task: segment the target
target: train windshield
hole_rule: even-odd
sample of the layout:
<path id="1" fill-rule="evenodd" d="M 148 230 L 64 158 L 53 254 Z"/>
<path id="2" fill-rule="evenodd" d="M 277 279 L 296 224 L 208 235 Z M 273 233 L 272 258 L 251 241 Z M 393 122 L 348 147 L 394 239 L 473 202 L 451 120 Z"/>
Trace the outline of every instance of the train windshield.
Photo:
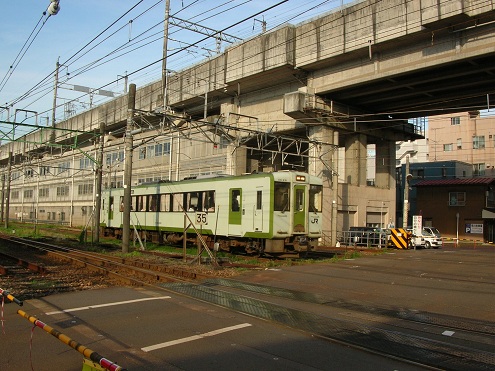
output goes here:
<path id="1" fill-rule="evenodd" d="M 275 182 L 274 195 L 274 211 L 285 211 L 289 210 L 289 204 L 290 196 L 289 198 L 290 187 L 290 183 L 284 182 Z"/>
<path id="2" fill-rule="evenodd" d="M 310 185 L 309 202 L 309 208 L 310 212 L 321 212 L 322 210 L 322 193 L 323 187 L 320 185 Z"/>

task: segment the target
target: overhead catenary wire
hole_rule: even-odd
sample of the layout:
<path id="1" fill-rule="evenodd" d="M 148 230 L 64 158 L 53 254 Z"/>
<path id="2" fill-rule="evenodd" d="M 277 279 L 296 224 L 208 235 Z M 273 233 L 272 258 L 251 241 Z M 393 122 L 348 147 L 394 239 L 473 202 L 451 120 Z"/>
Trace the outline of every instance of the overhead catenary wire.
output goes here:
<path id="1" fill-rule="evenodd" d="M 145 69 L 140 69 L 136 71 L 134 71 L 134 73 L 143 71 Z M 106 86 L 110 85 L 108 84 L 106 85 L 104 86 Z M 113 82 L 109 84 L 115 83 Z M 392 114 L 394 113 L 392 112 L 391 112 Z M 146 66 L 147 67 L 150 65 Z M 161 61 L 160 59 L 159 61 Z M 381 114 L 383 114 L 382 112 Z"/>
<path id="2" fill-rule="evenodd" d="M 48 19 L 50 16 L 49 14 L 46 18 L 46 12 L 43 13 L 36 25 L 31 32 L 31 33 L 24 43 L 21 49 L 10 66 L 8 70 L 5 75 L 0 82 L 0 93 L 6 85 L 10 78 L 36 38 L 42 29 Z M 37 29 L 41 22 L 42 22 L 41 26 Z"/>
<path id="3" fill-rule="evenodd" d="M 15 101 L 11 102 L 11 105 L 15 104 L 19 101 L 26 98 L 27 97 L 34 91 L 34 88 L 33 88 L 25 94 Z M 51 78 L 52 73 L 46 77 L 41 83 L 44 82 L 47 84 L 52 84 L 47 81 L 50 77 Z M 193 5 L 195 3 L 197 3 L 197 1 L 196 1 L 189 5 Z M 49 88 L 45 91 L 48 93 Z M 184 9 L 182 9 L 177 12 L 178 13 Z M 236 8 L 234 7 L 230 8 L 228 9 L 231 9 Z M 228 2 L 223 3 L 226 4 L 230 2 Z M 209 13 L 212 10 L 208 10 Z M 214 9 L 218 7 L 218 6 L 214 8 L 212 9 Z M 67 61 L 68 61 L 71 59 L 69 58 Z M 246 3 L 245 1 L 243 4 Z M 187 5 L 186 7 L 183 8 L 187 8 Z M 215 13 L 218 14 L 220 13 Z M 239 6 L 238 4 L 237 6 Z M 39 83 L 38 85 L 40 85 Z M 108 30 L 108 27 L 107 28 Z"/>

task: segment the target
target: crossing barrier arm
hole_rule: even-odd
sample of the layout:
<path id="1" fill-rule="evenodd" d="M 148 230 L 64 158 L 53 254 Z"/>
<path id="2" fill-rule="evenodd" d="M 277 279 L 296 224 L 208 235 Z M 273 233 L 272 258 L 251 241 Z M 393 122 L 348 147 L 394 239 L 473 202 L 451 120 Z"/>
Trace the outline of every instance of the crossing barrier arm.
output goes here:
<path id="1" fill-rule="evenodd" d="M 7 291 L 0 288 L 0 294 L 7 298 L 11 301 L 15 303 L 20 306 L 23 306 L 23 302 L 19 300 L 12 295 Z"/>
<path id="2" fill-rule="evenodd" d="M 97 353 L 60 332 L 51 327 L 39 320 L 35 317 L 29 315 L 25 312 L 21 310 L 18 310 L 17 313 L 31 322 L 36 326 L 42 329 L 79 352 L 92 361 L 98 364 L 105 369 L 111 371 L 126 371 L 125 369 L 118 365 L 103 357 Z"/>

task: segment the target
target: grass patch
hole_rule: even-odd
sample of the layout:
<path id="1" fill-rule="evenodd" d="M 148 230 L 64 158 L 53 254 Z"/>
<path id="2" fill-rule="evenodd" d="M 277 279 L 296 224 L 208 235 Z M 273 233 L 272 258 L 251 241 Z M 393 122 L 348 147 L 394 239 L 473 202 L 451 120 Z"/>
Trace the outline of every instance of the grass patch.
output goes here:
<path id="1" fill-rule="evenodd" d="M 30 288 L 37 290 L 46 289 L 56 287 L 59 285 L 59 282 L 48 281 L 40 280 L 34 280 L 30 281 Z"/>

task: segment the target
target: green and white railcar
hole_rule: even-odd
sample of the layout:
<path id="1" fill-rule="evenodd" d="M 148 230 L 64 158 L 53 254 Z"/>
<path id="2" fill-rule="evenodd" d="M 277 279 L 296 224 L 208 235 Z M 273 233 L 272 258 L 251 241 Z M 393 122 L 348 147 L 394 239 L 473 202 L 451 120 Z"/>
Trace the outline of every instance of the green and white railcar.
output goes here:
<path id="1" fill-rule="evenodd" d="M 185 226 L 187 228 L 187 239 L 196 242 L 196 231 L 202 234 L 209 247 L 229 251 L 242 251 L 248 253 L 278 255 L 289 253 L 296 254 L 311 249 L 322 235 L 322 180 L 306 173 L 287 171 L 279 172 L 250 174 L 239 176 L 221 176 L 213 178 L 184 180 L 175 182 L 159 182 L 140 185 L 132 188 L 131 205 L 131 222 L 140 233 L 158 243 L 178 243 L 183 240 Z M 103 191 L 101 228 L 106 235 L 121 236 L 123 219 L 123 188 L 114 188 Z"/>

